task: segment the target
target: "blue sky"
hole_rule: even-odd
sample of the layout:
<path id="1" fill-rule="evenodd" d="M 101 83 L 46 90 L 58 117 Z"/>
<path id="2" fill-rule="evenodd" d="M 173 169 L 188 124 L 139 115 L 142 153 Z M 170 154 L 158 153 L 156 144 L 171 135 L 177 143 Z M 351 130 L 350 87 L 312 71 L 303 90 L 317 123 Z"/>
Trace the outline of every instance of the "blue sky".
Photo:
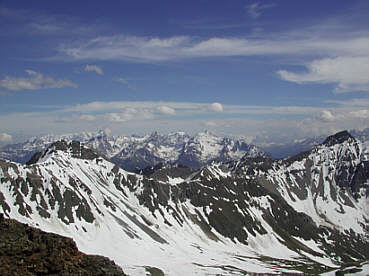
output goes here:
<path id="1" fill-rule="evenodd" d="M 282 141 L 315 135 L 328 134 L 344 129 L 369 127 L 369 2 L 336 0 L 314 1 L 219 1 L 215 0 L 179 1 L 111 1 L 107 4 L 99 1 L 0 1 L 0 144 L 14 142 L 21 137 L 51 133 L 68 133 L 109 128 L 113 134 L 145 134 L 156 130 L 160 132 L 184 131 L 192 133 L 208 129 L 221 135 L 244 135 L 251 139 Z"/>

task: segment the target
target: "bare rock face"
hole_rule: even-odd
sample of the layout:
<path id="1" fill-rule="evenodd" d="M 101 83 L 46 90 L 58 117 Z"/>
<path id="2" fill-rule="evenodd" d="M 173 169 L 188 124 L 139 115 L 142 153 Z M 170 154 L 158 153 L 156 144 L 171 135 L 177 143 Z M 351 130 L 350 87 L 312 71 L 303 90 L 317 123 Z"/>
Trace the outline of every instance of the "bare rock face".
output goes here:
<path id="1" fill-rule="evenodd" d="M 71 238 L 67 238 L 59 235 L 44 232 L 11 219 L 5 219 L 1 213 L 0 218 L 0 274 L 5 276 L 10 275 L 99 275 L 122 276 L 126 275 L 114 262 L 105 257 L 100 256 L 88 255 L 79 252 L 75 243 Z"/>
<path id="2" fill-rule="evenodd" d="M 339 132 L 326 138 L 326 140 L 322 143 L 328 146 L 333 146 L 333 145 L 342 143 L 351 139 L 354 139 L 348 131 L 343 131 Z"/>

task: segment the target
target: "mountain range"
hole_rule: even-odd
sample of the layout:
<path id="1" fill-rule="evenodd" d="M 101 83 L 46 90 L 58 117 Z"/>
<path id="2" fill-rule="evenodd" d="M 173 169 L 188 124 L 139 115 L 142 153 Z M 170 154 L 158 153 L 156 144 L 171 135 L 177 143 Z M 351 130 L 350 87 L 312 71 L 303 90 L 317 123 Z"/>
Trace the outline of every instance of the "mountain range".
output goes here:
<path id="1" fill-rule="evenodd" d="M 143 136 L 109 136 L 103 131 L 95 133 L 86 133 L 63 135 L 50 135 L 31 138 L 22 143 L 8 145 L 2 148 L 0 152 L 0 158 L 6 159 L 21 163 L 25 163 L 32 157 L 35 152 L 42 150 L 52 143 L 59 140 L 74 141 L 79 141 L 103 154 L 113 162 L 122 168 L 130 171 L 156 165 L 160 163 L 177 164 L 197 169 L 214 161 L 218 161 L 225 162 L 239 159 L 245 155 L 252 157 L 259 156 L 267 156 L 266 152 L 254 145 L 250 145 L 243 139 L 239 139 L 223 137 L 219 137 L 207 131 L 191 136 L 182 132 L 172 133 L 165 135 L 155 132 L 149 135 Z"/>
<path id="2" fill-rule="evenodd" d="M 247 153 L 250 157 L 261 156 L 268 156 L 277 159 L 295 155 L 323 142 L 326 136 L 316 136 L 303 138 L 285 142 L 268 142 L 261 137 L 254 139 L 254 144 L 247 142 L 251 139 L 244 138 L 224 137 L 215 135 L 208 131 L 201 132 L 192 136 L 183 132 L 179 132 L 166 134 L 160 134 L 156 132 L 143 136 L 132 135 L 130 136 L 116 136 L 108 135 L 109 131 L 98 131 L 96 132 L 84 132 L 71 134 L 55 135 L 50 134 L 43 136 L 30 138 L 21 143 L 9 144 L 0 148 L 0 158 L 22 163 L 26 163 L 33 155 L 36 151 L 41 151 L 54 142 L 61 140 L 83 142 L 84 144 L 97 150 L 124 169 L 131 171 L 135 171 L 149 167 L 153 167 L 161 163 L 182 165 L 197 169 L 214 161 L 218 161 L 225 162 L 239 159 Z M 350 134 L 364 143 L 369 143 L 369 128 L 361 130 L 354 129 L 350 130 Z"/>
<path id="3" fill-rule="evenodd" d="M 326 138 L 323 142 L 300 154 L 283 159 L 274 160 L 265 155 L 251 156 L 247 153 L 240 158 L 224 162 L 216 159 L 199 169 L 190 169 L 184 166 L 162 163 L 144 174 L 136 174 L 123 169 L 109 159 L 107 152 L 101 153 L 93 147 L 79 141 L 57 141 L 33 156 L 26 165 L 5 160 L 0 160 L 0 210 L 5 216 L 44 230 L 73 238 L 81 251 L 90 254 L 99 254 L 111 258 L 129 275 L 145 275 L 149 270 L 166 275 L 244 275 L 248 273 L 261 274 L 319 274 L 339 270 L 346 265 L 358 265 L 369 259 L 369 153 L 364 143 L 344 131 Z"/>

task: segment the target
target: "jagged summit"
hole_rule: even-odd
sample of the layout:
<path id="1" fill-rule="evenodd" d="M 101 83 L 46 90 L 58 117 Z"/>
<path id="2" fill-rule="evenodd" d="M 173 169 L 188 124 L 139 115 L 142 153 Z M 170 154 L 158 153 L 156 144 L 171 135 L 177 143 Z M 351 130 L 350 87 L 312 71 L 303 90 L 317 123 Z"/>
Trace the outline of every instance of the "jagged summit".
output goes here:
<path id="1" fill-rule="evenodd" d="M 34 154 L 31 158 L 26 164 L 29 165 L 34 164 L 46 158 L 56 152 L 61 151 L 65 153 L 70 154 L 71 157 L 76 158 L 91 160 L 99 157 L 103 157 L 101 153 L 99 153 L 95 150 L 88 147 L 83 143 L 78 141 L 69 141 L 61 140 L 53 143 L 45 150 L 42 152 L 38 152 Z"/>
<path id="2" fill-rule="evenodd" d="M 326 138 L 324 142 L 322 143 L 328 146 L 332 146 L 336 144 L 339 144 L 354 138 L 347 130 L 346 130 L 339 132 Z"/>

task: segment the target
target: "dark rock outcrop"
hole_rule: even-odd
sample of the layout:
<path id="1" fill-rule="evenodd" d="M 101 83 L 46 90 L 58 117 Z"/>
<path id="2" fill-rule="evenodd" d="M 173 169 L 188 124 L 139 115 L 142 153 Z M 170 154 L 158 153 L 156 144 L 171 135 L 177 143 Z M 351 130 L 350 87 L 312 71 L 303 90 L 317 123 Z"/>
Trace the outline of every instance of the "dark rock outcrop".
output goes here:
<path id="1" fill-rule="evenodd" d="M 343 142 L 348 140 L 349 139 L 353 139 L 353 137 L 349 132 L 345 130 L 346 131 L 342 131 L 328 137 L 327 136 L 326 140 L 322 143 L 328 146 L 334 146 L 332 145 L 343 143 Z"/>
<path id="2" fill-rule="evenodd" d="M 18 222 L 12 219 L 5 219 L 0 213 L 0 275 L 66 275 L 99 275 L 122 276 L 127 275 L 114 262 L 105 257 L 94 255 L 87 255 L 80 252 L 73 240 L 56 234 L 44 232 L 40 230 Z"/>

